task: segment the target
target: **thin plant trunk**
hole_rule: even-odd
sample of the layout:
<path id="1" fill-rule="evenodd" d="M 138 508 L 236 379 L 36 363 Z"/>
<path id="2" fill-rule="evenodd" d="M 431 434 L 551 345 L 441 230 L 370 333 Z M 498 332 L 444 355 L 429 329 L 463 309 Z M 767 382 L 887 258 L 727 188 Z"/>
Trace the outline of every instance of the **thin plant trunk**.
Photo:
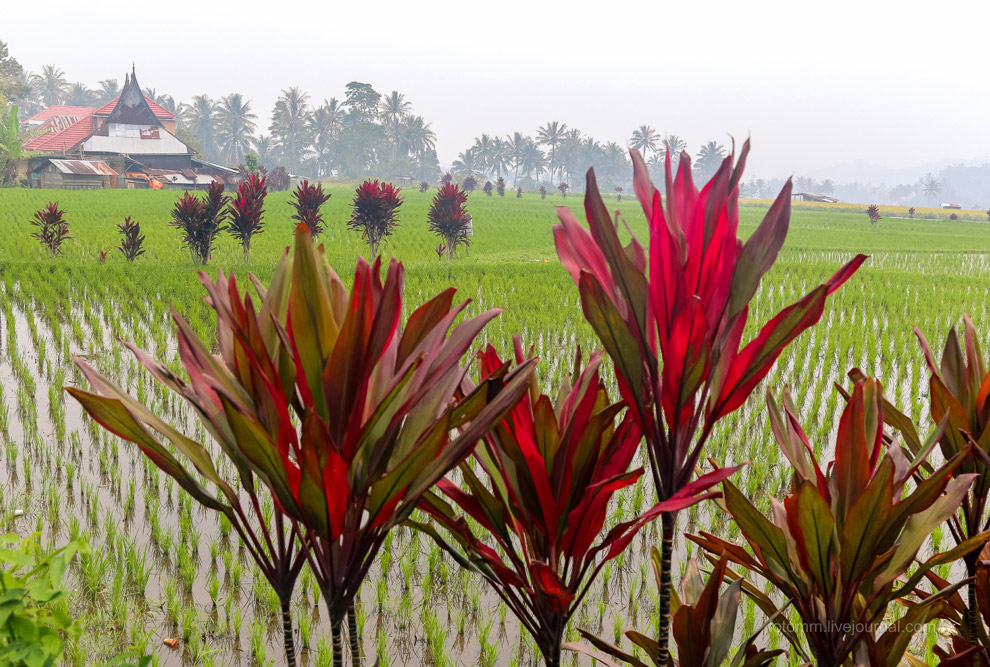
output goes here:
<path id="1" fill-rule="evenodd" d="M 657 639 L 659 649 L 657 665 L 667 665 L 669 655 L 668 640 L 670 625 L 670 602 L 672 571 L 673 538 L 676 519 L 676 514 L 671 512 L 661 514 L 661 557 L 659 613 Z"/>
<path id="2" fill-rule="evenodd" d="M 341 634 L 340 622 L 334 622 L 331 629 L 332 634 L 333 654 L 333 667 L 343 667 L 343 648 Z"/>
<path id="3" fill-rule="evenodd" d="M 294 644 L 292 622 L 290 607 L 290 599 L 286 599 L 281 602 L 281 606 L 283 629 L 283 643 L 288 667 L 295 667 L 296 663 L 296 658 Z"/>
<path id="4" fill-rule="evenodd" d="M 347 609 L 348 631 L 350 643 L 352 667 L 361 667 L 362 661 L 360 642 L 356 617 L 355 607 L 353 603 Z"/>
<path id="5" fill-rule="evenodd" d="M 250 246 L 250 236 L 242 241 L 242 246 L 244 254 L 244 261 L 247 262 L 249 258 Z"/>

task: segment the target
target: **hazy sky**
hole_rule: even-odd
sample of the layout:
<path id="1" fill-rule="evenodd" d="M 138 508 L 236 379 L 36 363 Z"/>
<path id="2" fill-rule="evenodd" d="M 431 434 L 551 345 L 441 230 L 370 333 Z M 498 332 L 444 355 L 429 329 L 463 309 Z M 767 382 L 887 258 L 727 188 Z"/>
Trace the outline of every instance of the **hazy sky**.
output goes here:
<path id="1" fill-rule="evenodd" d="M 890 167 L 909 167 L 946 158 L 966 159 L 990 153 L 987 26 L 990 20 L 990 2 L 840 0 L 818 3 L 770 0 L 748 2 L 625 0 L 598 3 L 500 2 L 333 2 L 309 0 L 286 2 L 113 3 L 107 6 L 48 0 L 43 21 L 33 3 L 5 3 L 0 38 L 29 71 L 53 62 L 64 70 L 70 82 L 118 78 L 136 61 L 140 83 L 183 101 L 203 92 L 215 97 L 238 91 L 250 99 L 264 126 L 280 90 L 294 84 L 309 92 L 314 102 L 343 94 L 347 81 L 370 82 L 380 93 L 399 89 L 437 132 L 440 160 L 446 164 L 483 132 L 503 135 L 518 130 L 531 135 L 548 120 L 558 120 L 597 138 L 624 143 L 641 123 L 684 137 L 693 153 L 704 140 L 753 137 L 749 175 L 787 176 L 860 159 Z"/>

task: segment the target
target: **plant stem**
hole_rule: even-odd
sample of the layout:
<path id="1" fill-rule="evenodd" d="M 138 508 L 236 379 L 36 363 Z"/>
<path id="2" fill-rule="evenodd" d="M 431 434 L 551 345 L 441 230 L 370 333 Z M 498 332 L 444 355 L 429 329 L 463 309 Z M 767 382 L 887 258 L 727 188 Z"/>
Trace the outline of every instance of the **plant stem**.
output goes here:
<path id="1" fill-rule="evenodd" d="M 356 619 L 356 614 L 353 602 L 348 608 L 347 613 L 348 626 L 352 663 L 353 667 L 360 667 L 362 663 L 360 644 Z"/>
<path id="2" fill-rule="evenodd" d="M 342 644 L 340 622 L 332 623 L 331 633 L 332 631 L 333 655 L 333 667 L 343 667 L 343 649 Z"/>
<path id="3" fill-rule="evenodd" d="M 290 599 L 284 599 L 281 604 L 281 608 L 283 625 L 283 640 L 285 653 L 288 667 L 295 667 L 296 663 L 290 606 Z"/>
<path id="4" fill-rule="evenodd" d="M 661 514 L 661 560 L 659 613 L 657 639 L 659 649 L 657 665 L 667 665 L 669 655 L 668 640 L 670 624 L 670 601 L 672 570 L 673 537 L 676 520 L 676 514 L 671 512 Z"/>

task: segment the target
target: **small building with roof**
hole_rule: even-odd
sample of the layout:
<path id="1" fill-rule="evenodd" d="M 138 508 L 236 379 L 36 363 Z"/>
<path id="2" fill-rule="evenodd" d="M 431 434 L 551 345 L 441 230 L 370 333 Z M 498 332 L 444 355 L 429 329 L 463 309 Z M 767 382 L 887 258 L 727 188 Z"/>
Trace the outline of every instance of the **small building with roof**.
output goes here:
<path id="1" fill-rule="evenodd" d="M 99 188 L 104 187 L 128 188 L 167 187 L 190 189 L 204 189 L 215 180 L 231 182 L 237 178 L 237 170 L 197 160 L 193 150 L 176 137 L 177 119 L 174 113 L 145 97 L 133 71 L 127 75 L 119 97 L 98 108 L 66 106 L 52 106 L 22 123 L 24 130 L 34 135 L 23 145 L 26 151 L 42 154 L 28 159 L 22 168 L 23 176 L 29 179 L 31 187 Z"/>

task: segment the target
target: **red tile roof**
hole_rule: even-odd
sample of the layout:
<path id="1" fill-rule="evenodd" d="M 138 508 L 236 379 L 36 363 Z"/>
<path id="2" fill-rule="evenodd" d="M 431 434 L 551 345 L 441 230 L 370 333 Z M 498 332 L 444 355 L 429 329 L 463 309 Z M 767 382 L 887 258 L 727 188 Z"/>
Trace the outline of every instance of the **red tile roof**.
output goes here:
<path id="1" fill-rule="evenodd" d="M 54 105 L 40 112 L 29 118 L 23 122 L 42 123 L 56 116 L 67 116 L 80 117 L 92 115 L 94 111 L 93 107 L 76 106 Z"/>
<path id="2" fill-rule="evenodd" d="M 89 137 L 93 131 L 92 115 L 90 113 L 61 131 L 43 134 L 33 138 L 24 145 L 24 150 L 35 151 L 67 151 Z"/>
<path id="3" fill-rule="evenodd" d="M 175 118 L 175 114 L 145 96 L 145 98 L 149 106 L 157 118 L 162 119 L 170 119 Z M 118 97 L 95 110 L 94 115 L 109 116 L 118 103 L 119 97 Z"/>

